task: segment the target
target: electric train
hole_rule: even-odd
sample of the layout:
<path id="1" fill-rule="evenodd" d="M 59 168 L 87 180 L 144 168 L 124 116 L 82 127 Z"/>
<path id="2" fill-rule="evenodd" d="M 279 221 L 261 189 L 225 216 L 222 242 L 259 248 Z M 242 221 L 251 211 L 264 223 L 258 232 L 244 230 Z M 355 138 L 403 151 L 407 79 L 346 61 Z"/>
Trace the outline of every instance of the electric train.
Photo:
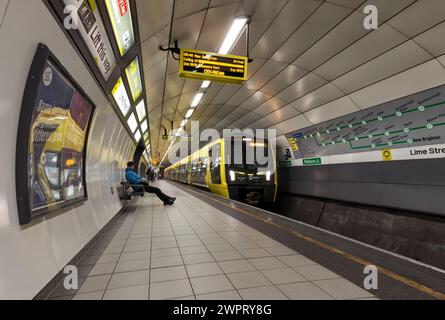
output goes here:
<path id="1" fill-rule="evenodd" d="M 164 177 L 169 180 L 207 189 L 211 192 L 227 198 L 255 205 L 262 203 L 275 202 L 277 193 L 277 170 L 275 156 L 273 151 L 267 140 L 260 140 L 253 138 L 240 137 L 228 139 L 219 139 L 207 145 L 191 155 L 166 169 Z"/>

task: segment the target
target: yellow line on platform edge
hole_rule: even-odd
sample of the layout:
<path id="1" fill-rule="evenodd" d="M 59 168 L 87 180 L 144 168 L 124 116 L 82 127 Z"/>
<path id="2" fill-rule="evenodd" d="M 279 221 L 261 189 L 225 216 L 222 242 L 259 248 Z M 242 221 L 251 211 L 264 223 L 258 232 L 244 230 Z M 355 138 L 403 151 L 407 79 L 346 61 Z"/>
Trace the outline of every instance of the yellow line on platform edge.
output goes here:
<path id="1" fill-rule="evenodd" d="M 263 222 L 285 231 L 303 240 L 307 241 L 333 253 L 340 255 L 346 258 L 364 266 L 373 265 L 377 267 L 379 272 L 393 279 L 433 297 L 440 300 L 445 300 L 445 294 L 436 291 L 430 288 L 386 269 L 378 266 L 366 260 L 362 259 L 324 243 L 318 240 L 305 236 L 302 234 L 284 227 L 269 220 L 261 218 L 245 210 L 237 208 L 234 206 L 200 193 L 190 188 L 189 189 L 194 192 L 197 193 L 206 198 L 219 203 L 225 206 Z"/>

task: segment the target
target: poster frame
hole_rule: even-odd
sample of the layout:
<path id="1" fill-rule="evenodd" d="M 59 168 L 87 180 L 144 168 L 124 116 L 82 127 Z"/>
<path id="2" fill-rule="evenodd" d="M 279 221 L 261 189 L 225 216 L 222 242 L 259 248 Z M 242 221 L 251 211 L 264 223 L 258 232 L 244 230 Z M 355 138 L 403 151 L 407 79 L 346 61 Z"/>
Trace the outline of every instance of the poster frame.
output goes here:
<path id="1" fill-rule="evenodd" d="M 24 91 L 21 108 L 17 137 L 16 154 L 16 163 L 15 176 L 17 204 L 19 220 L 21 226 L 26 225 L 43 215 L 50 214 L 60 214 L 70 210 L 84 203 L 88 200 L 88 193 L 86 177 L 86 156 L 91 126 L 95 113 L 96 107 L 92 100 L 64 67 L 61 63 L 45 44 L 39 43 L 29 72 Z M 52 63 L 57 69 L 84 98 L 88 101 L 92 108 L 85 134 L 85 138 L 82 157 L 83 161 L 82 176 L 84 193 L 84 197 L 54 204 L 39 210 L 32 211 L 30 200 L 30 194 L 28 170 L 30 137 L 34 108 L 29 108 L 35 104 L 41 79 L 45 66 L 48 61 Z"/>

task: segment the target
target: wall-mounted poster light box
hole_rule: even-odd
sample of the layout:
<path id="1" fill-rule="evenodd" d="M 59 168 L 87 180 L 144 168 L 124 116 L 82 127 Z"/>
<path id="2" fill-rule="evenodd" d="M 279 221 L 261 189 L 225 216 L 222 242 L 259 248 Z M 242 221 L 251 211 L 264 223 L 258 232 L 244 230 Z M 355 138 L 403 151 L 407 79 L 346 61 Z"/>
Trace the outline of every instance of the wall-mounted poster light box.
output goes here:
<path id="1" fill-rule="evenodd" d="M 145 120 L 146 121 L 142 122 L 141 127 L 143 133 L 146 133 L 148 129 L 148 122 Z"/>
<path id="2" fill-rule="evenodd" d="M 122 78 L 119 78 L 115 86 L 112 91 L 112 94 L 123 116 L 126 117 L 131 107 L 131 103 L 124 85 Z"/>
<path id="3" fill-rule="evenodd" d="M 120 53 L 122 57 L 126 54 L 135 43 L 135 36 L 131 14 L 130 4 L 129 0 L 106 0 L 106 4 L 108 12 L 111 22 Z"/>
<path id="4" fill-rule="evenodd" d="M 136 107 L 137 114 L 140 122 L 141 122 L 145 119 L 146 115 L 146 111 L 145 104 L 144 100 L 141 100 L 139 104 Z"/>
<path id="5" fill-rule="evenodd" d="M 134 136 L 135 139 L 138 144 L 141 139 L 142 137 L 140 130 L 137 130 L 137 131 Z"/>
<path id="6" fill-rule="evenodd" d="M 133 101 L 135 101 L 141 96 L 142 90 L 142 85 L 140 68 L 138 56 L 132 62 L 126 69 L 126 73 L 132 95 Z"/>
<path id="7" fill-rule="evenodd" d="M 138 127 L 138 124 L 135 116 L 134 113 L 132 113 L 128 120 L 128 122 L 127 122 L 130 129 L 133 134 L 137 129 Z"/>
<path id="8" fill-rule="evenodd" d="M 95 0 L 84 1 L 72 0 L 64 0 L 65 6 L 75 8 L 78 18 L 77 29 L 90 53 L 95 63 L 105 80 L 107 81 L 116 67 L 116 60 L 107 34 Z"/>

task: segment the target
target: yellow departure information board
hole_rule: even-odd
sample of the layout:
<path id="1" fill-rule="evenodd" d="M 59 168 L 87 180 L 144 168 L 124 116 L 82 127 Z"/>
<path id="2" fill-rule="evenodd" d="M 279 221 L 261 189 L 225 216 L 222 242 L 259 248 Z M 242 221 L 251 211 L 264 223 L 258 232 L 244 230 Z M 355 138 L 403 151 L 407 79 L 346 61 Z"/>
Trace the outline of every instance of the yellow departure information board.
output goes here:
<path id="1" fill-rule="evenodd" d="M 181 49 L 180 62 L 180 69 L 179 76 L 183 78 L 188 78 L 200 80 L 206 80 L 239 84 L 243 84 L 247 79 L 248 61 L 247 57 L 228 55 L 223 55 L 201 51 L 184 49 Z"/>

